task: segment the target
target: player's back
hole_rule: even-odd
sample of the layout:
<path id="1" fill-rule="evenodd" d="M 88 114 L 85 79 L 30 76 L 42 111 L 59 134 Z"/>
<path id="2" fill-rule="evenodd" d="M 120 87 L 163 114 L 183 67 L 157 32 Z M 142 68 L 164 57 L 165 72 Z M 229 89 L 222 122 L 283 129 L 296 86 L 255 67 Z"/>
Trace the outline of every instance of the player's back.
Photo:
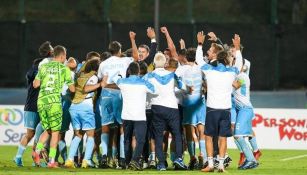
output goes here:
<path id="1" fill-rule="evenodd" d="M 250 101 L 250 80 L 247 74 L 247 73 L 242 72 L 238 75 L 237 79 L 241 82 L 241 87 L 234 91 L 235 104 L 236 108 L 248 107 L 252 107 L 252 105 Z"/>
<path id="2" fill-rule="evenodd" d="M 131 57 L 123 57 L 111 56 L 111 57 L 101 63 L 99 67 L 98 74 L 98 78 L 101 80 L 104 75 L 108 75 L 108 78 L 107 83 L 109 84 L 114 83 L 113 80 L 114 76 L 120 75 L 123 78 L 127 77 L 126 76 L 126 71 L 130 63 L 133 62 L 133 58 Z"/>
<path id="3" fill-rule="evenodd" d="M 198 102 L 201 97 L 202 99 L 202 85 L 203 79 L 202 72 L 199 66 L 197 65 L 185 65 L 178 67 L 178 69 L 176 70 L 176 74 L 182 81 L 185 85 L 193 88 L 193 91 L 190 93 L 182 93 L 183 95 L 183 105 L 191 105 Z"/>
<path id="4" fill-rule="evenodd" d="M 40 90 L 38 100 L 38 105 L 40 104 L 53 103 L 59 103 L 61 102 L 61 98 L 60 96 L 64 85 L 66 81 L 71 80 L 70 74 L 70 70 L 63 64 L 59 62 L 55 61 L 50 62 L 42 65 L 39 70 L 38 76 L 40 80 Z"/>
<path id="5" fill-rule="evenodd" d="M 231 95 L 233 88 L 232 89 L 232 84 L 235 80 L 235 76 L 238 72 L 237 68 L 227 67 L 223 66 L 225 65 L 219 64 L 215 67 L 208 64 L 207 64 L 202 67 L 202 69 L 205 73 L 207 84 L 207 106 L 212 108 L 219 109 L 227 109 L 231 108 Z"/>
<path id="6" fill-rule="evenodd" d="M 153 105 L 159 105 L 171 108 L 178 108 L 177 100 L 175 94 L 174 90 L 175 86 L 175 74 L 172 72 L 168 71 L 163 68 L 157 68 L 152 72 L 145 75 L 144 79 L 148 79 L 149 82 L 154 85 L 157 96 L 151 99 L 153 100 L 151 101 Z"/>

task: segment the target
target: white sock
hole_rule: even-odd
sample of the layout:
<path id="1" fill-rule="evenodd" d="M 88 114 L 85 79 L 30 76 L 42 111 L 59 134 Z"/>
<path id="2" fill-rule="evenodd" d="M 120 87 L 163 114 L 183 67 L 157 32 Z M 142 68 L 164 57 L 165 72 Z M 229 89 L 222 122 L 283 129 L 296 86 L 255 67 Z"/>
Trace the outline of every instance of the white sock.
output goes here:
<path id="1" fill-rule="evenodd" d="M 220 156 L 219 161 L 219 167 L 217 168 L 221 169 L 224 169 L 224 162 L 225 158 L 221 158 Z"/>
<path id="2" fill-rule="evenodd" d="M 211 169 L 212 168 L 214 167 L 213 158 L 214 157 L 208 157 L 208 165 Z"/>

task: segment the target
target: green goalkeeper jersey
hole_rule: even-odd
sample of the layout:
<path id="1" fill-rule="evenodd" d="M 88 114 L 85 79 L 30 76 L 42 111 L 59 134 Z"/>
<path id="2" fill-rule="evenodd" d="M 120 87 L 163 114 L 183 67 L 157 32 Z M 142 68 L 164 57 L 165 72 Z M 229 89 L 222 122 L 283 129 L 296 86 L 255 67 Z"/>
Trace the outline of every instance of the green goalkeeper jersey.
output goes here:
<path id="1" fill-rule="evenodd" d="M 41 66 L 35 79 L 40 80 L 40 90 L 38 98 L 37 103 L 38 108 L 47 108 L 51 105 L 55 103 L 61 103 L 61 94 L 64 84 L 69 85 L 73 84 L 73 80 L 72 80 L 69 68 L 67 67 L 63 64 L 59 62 L 55 61 L 51 61 L 51 62 L 44 64 Z"/>

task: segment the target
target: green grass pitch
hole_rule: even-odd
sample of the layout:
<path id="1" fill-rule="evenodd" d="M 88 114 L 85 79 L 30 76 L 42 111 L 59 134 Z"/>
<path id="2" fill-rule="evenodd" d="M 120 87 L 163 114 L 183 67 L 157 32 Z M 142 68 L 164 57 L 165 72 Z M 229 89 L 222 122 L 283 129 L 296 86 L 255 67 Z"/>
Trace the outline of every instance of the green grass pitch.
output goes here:
<path id="1" fill-rule="evenodd" d="M 31 150 L 30 146 L 26 151 L 23 160 L 25 166 L 20 168 L 21 167 L 16 167 L 12 160 L 16 153 L 17 146 L 0 146 L 0 175 L 30 175 L 34 174 L 47 175 L 85 175 L 108 174 L 112 175 L 115 174 L 173 174 L 179 175 L 196 174 L 205 174 L 197 170 L 191 171 L 175 171 L 170 168 L 166 172 L 161 172 L 154 170 L 135 171 L 127 170 L 97 169 L 67 169 L 61 168 L 57 169 L 39 168 L 33 167 L 31 166 L 32 160 L 30 154 L 31 154 Z M 251 170 L 237 170 L 237 164 L 239 153 L 237 150 L 229 150 L 229 154 L 233 160 L 233 161 L 230 167 L 225 170 L 228 171 L 224 174 L 244 174 L 253 175 L 251 174 L 264 175 L 274 174 L 283 175 L 307 175 L 307 150 L 262 150 L 263 155 L 260 160 L 260 165 L 258 168 Z M 281 159 L 292 158 L 293 156 L 295 159 L 284 161 Z M 189 158 L 186 154 L 185 159 L 186 163 Z M 295 158 L 297 156 L 302 156 L 299 158 Z M 306 146 L 307 149 L 307 143 Z"/>

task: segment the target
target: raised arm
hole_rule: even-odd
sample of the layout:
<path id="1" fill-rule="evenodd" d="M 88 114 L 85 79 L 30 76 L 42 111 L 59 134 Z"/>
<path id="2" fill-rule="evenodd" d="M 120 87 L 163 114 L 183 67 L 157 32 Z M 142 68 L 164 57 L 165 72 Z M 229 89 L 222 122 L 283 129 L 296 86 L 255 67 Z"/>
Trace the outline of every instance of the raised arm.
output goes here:
<path id="1" fill-rule="evenodd" d="M 208 40 L 216 42 L 224 47 L 223 44 L 223 42 L 219 39 L 221 38 L 218 38 L 214 32 L 210 32 L 207 34 L 210 38 Z"/>
<path id="2" fill-rule="evenodd" d="M 234 67 L 235 67 L 240 71 L 242 69 L 243 63 L 243 59 L 240 49 L 240 36 L 236 34 L 235 34 L 233 39 L 232 40 L 234 46 L 236 50 L 235 55 L 235 62 Z"/>
<path id="3" fill-rule="evenodd" d="M 135 62 L 136 61 L 137 61 L 139 56 L 138 55 L 138 51 L 137 46 L 135 40 L 136 33 L 135 33 L 132 31 L 130 31 L 129 34 L 130 39 L 132 48 L 132 56 Z"/>
<path id="4" fill-rule="evenodd" d="M 166 27 L 161 27 L 161 31 L 165 36 L 167 41 L 168 47 L 170 50 L 172 57 L 172 59 L 177 60 L 178 60 L 178 55 L 176 49 L 176 48 L 172 39 L 170 36 L 168 31 Z"/>
<path id="5" fill-rule="evenodd" d="M 205 61 L 203 58 L 203 52 L 202 47 L 205 40 L 205 36 L 203 32 L 204 31 L 201 31 L 197 33 L 197 39 L 198 45 L 196 51 L 196 57 L 195 59 L 196 63 L 200 66 L 202 66 L 207 63 Z"/>
<path id="6" fill-rule="evenodd" d="M 182 39 L 179 40 L 180 46 L 181 51 L 182 49 L 186 49 L 185 43 L 186 42 Z"/>
<path id="7" fill-rule="evenodd" d="M 157 52 L 157 45 L 155 32 L 153 28 L 149 27 L 147 29 L 147 35 L 149 39 L 150 37 L 151 42 L 150 51 L 148 57 L 144 60 L 148 66 L 149 65 L 153 62 L 154 57 Z"/>

